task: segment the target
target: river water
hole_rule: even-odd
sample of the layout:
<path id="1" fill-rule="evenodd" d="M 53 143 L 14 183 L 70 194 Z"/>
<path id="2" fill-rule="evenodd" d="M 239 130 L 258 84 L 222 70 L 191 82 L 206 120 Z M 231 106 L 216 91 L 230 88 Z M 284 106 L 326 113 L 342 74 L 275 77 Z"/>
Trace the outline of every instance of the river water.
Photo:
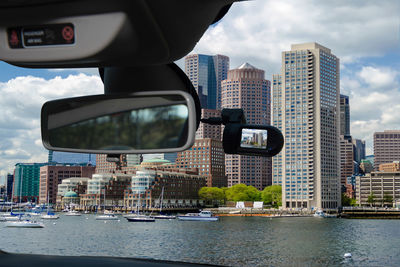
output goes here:
<path id="1" fill-rule="evenodd" d="M 192 222 L 173 220 L 159 220 L 153 223 L 132 223 L 121 217 L 121 221 L 96 221 L 94 215 L 83 215 L 79 217 L 61 215 L 60 219 L 53 221 L 44 221 L 46 228 L 39 229 L 7 228 L 0 222 L 0 249 L 11 252 L 60 255 L 95 255 L 161 259 L 233 266 L 370 266 L 400 266 L 400 220 L 369 220 L 327 219 L 310 217 L 298 218 L 226 217 L 222 217 L 219 222 Z M 343 259 L 346 252 L 352 253 L 352 259 Z"/>

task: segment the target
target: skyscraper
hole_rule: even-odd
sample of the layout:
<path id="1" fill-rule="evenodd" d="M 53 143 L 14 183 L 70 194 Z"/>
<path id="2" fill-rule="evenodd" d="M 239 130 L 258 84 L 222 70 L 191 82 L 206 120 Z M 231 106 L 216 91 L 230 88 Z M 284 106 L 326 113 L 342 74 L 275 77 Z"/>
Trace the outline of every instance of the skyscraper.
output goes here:
<path id="1" fill-rule="evenodd" d="M 265 72 L 247 63 L 243 63 L 239 68 L 228 71 L 228 78 L 221 83 L 222 87 L 222 108 L 243 108 L 248 125 L 249 124 L 266 125 L 270 125 L 270 81 L 264 79 Z M 260 190 L 271 184 L 271 159 L 263 157 L 232 155 L 227 154 L 225 157 L 226 173 L 228 177 L 228 187 L 240 183 L 254 186 Z"/>
<path id="2" fill-rule="evenodd" d="M 340 94 L 340 135 L 346 136 L 344 137 L 350 136 L 350 112 L 349 97 L 345 95 Z"/>
<path id="3" fill-rule="evenodd" d="M 379 170 L 379 165 L 385 163 L 391 163 L 394 161 L 400 161 L 400 130 L 384 130 L 384 132 L 375 132 L 374 135 L 374 170 L 377 171 Z"/>
<path id="4" fill-rule="evenodd" d="M 356 139 L 352 139 L 353 144 L 354 148 L 354 159 L 359 165 L 361 162 L 361 160 L 365 159 L 366 155 L 365 154 L 365 145 L 366 145 L 364 140 Z"/>
<path id="5" fill-rule="evenodd" d="M 281 105 L 282 101 L 282 74 L 275 74 L 271 77 L 273 77 L 272 90 L 272 124 L 276 127 L 282 131 L 282 120 L 284 107 Z M 282 161 L 282 152 L 272 158 L 272 184 L 277 185 L 282 185 L 282 175 L 283 170 Z"/>
<path id="6" fill-rule="evenodd" d="M 229 57 L 221 55 L 209 56 L 211 55 L 193 54 L 185 57 L 185 72 L 191 81 L 199 96 L 202 108 L 213 109 L 220 108 L 221 98 L 221 81 L 226 79 L 229 68 Z"/>
<path id="7" fill-rule="evenodd" d="M 285 145 L 281 153 L 281 157 L 274 157 L 274 183 L 282 182 L 282 199 L 284 208 L 321 208 L 325 209 L 336 208 L 340 205 L 340 161 L 339 140 L 340 126 L 339 85 L 340 81 L 339 74 L 339 59 L 331 53 L 330 49 L 316 43 L 291 45 L 291 51 L 282 52 L 282 65 L 280 74 L 274 76 L 273 97 L 278 96 L 273 103 L 273 124 L 282 131 L 285 138 Z"/>

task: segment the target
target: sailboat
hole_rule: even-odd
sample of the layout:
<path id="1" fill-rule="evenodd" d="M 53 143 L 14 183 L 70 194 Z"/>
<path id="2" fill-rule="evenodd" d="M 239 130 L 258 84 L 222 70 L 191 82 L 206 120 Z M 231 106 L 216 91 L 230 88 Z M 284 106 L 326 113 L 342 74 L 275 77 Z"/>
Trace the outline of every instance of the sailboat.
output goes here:
<path id="1" fill-rule="evenodd" d="M 119 218 L 112 213 L 107 213 L 105 208 L 105 204 L 106 196 L 105 198 L 106 190 L 104 187 L 104 202 L 103 209 L 104 211 L 103 215 L 100 215 L 96 216 L 96 220 L 119 220 Z"/>
<path id="2" fill-rule="evenodd" d="M 164 193 L 164 187 L 162 187 L 162 191 L 159 199 L 159 207 L 160 205 L 159 215 L 150 216 L 153 218 L 156 219 L 176 219 L 176 216 L 170 215 L 168 215 L 162 214 L 163 195 Z"/>
<path id="3" fill-rule="evenodd" d="M 48 199 L 47 204 L 47 214 L 43 215 L 41 215 L 41 218 L 44 219 L 59 219 L 59 216 L 55 214 L 56 213 L 50 211 L 49 208 L 50 204 L 49 206 L 49 194 L 48 192 L 47 201 Z"/>
<path id="4" fill-rule="evenodd" d="M 124 217 L 130 222 L 155 222 L 155 220 L 154 218 L 143 214 L 141 215 L 139 211 L 139 204 L 141 203 L 140 192 L 139 195 L 139 200 L 137 206 L 136 214 L 127 216 Z"/>

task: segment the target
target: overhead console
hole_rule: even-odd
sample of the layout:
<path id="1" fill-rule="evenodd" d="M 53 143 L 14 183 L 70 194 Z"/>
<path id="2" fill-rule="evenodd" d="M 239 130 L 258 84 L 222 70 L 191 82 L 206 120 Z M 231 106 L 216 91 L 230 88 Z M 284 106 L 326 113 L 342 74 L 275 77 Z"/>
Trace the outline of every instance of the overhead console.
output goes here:
<path id="1" fill-rule="evenodd" d="M 221 18 L 228 10 L 234 0 L 138 0 L 134 1 L 118 0 L 74 0 L 36 0 L 32 1 L 5 1 L 0 4 L 0 60 L 22 67 L 53 68 L 123 66 L 137 66 L 161 64 L 172 62 L 184 56 L 191 51 L 209 25 Z"/>

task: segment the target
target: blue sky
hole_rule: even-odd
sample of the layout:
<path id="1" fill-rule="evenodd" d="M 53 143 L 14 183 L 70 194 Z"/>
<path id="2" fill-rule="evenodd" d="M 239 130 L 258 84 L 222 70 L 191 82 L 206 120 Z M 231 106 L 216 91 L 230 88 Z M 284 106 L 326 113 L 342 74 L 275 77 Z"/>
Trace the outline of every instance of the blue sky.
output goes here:
<path id="1" fill-rule="evenodd" d="M 222 54 L 230 57 L 230 69 L 235 68 L 245 62 L 264 70 L 268 79 L 280 70 L 282 51 L 290 50 L 290 45 L 296 43 L 317 42 L 331 49 L 333 53 L 341 59 L 341 92 L 350 96 L 351 124 L 351 134 L 356 138 L 367 140 L 368 153 L 372 153 L 372 132 L 387 129 L 400 129 L 400 56 L 399 27 L 400 1 L 396 0 L 340 0 L 332 1 L 304 0 L 300 3 L 289 0 L 260 0 L 235 3 L 221 22 L 210 27 L 193 50 L 194 53 L 213 54 Z M 0 61 L 0 106 L 0 166 L 0 183 L 6 172 L 12 172 L 14 164 L 18 162 L 40 162 L 46 160 L 47 154 L 41 143 L 39 118 L 41 105 L 48 100 L 79 95 L 98 94 L 102 92 L 102 84 L 95 69 L 55 70 L 23 69 Z M 183 59 L 176 63 L 183 68 Z"/>

